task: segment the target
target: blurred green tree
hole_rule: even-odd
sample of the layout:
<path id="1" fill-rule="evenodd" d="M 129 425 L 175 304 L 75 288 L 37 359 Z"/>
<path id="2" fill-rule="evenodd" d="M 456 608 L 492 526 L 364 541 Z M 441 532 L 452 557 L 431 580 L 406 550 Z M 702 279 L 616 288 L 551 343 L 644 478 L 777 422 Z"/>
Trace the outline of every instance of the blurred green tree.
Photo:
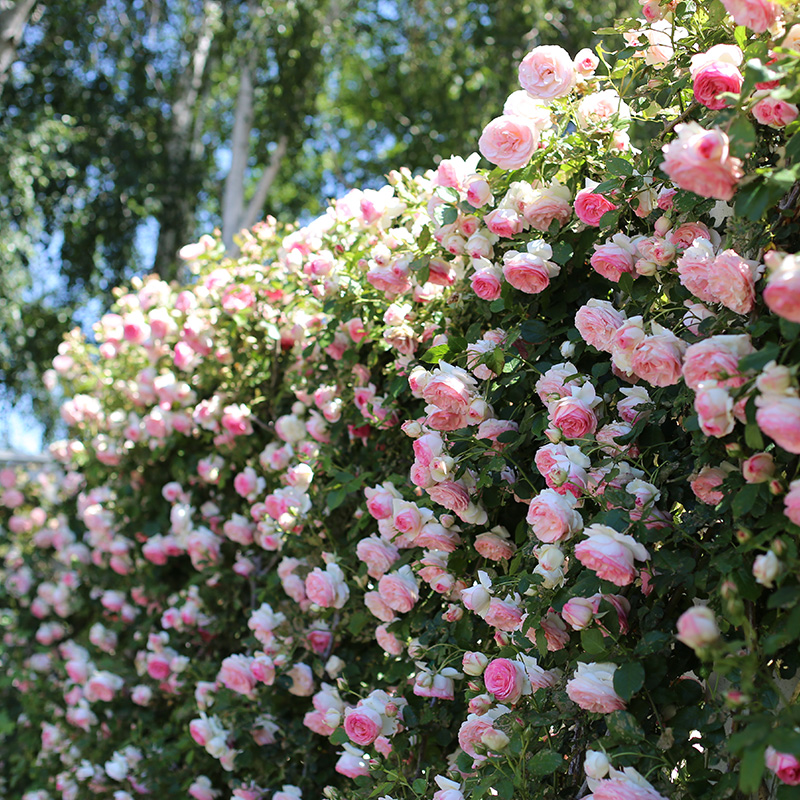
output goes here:
<path id="1" fill-rule="evenodd" d="M 32 399 L 36 413 L 51 431 L 55 413 L 38 377 L 48 367 L 65 329 L 101 314 L 113 285 L 149 271 L 175 278 L 177 250 L 204 230 L 219 225 L 230 248 L 235 233 L 269 212 L 286 219 L 317 213 L 323 200 L 351 185 L 375 186 L 389 169 L 403 165 L 420 171 L 452 153 L 467 154 L 475 149 L 481 126 L 497 114 L 515 84 L 515 66 L 526 50 L 538 44 L 560 44 L 573 53 L 595 42 L 592 31 L 628 11 L 628 0 L 576 5 L 573 0 L 483 0 L 87 0 L 79 4 L 70 0 L 0 0 L 0 151 L 8 168 L 0 174 L 0 379 L 7 403 L 23 395 Z"/>

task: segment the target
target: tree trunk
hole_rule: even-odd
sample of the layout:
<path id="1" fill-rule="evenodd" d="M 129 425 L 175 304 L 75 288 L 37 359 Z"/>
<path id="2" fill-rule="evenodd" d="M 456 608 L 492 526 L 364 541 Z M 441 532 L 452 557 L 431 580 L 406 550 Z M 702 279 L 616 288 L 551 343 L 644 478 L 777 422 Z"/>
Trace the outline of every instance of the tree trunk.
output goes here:
<path id="1" fill-rule="evenodd" d="M 253 122 L 253 92 L 252 73 L 254 58 L 253 50 L 240 66 L 240 81 L 237 96 L 231 143 L 231 166 L 225 180 L 222 209 L 222 238 L 227 251 L 233 255 L 235 249 L 233 237 L 243 227 L 244 205 L 244 189 L 250 146 L 250 138 Z"/>
<path id="2" fill-rule="evenodd" d="M 0 4 L 1 9 L 0 14 L 0 93 L 8 76 L 9 70 L 15 59 L 17 49 L 21 41 L 28 20 L 37 0 L 19 0 L 14 5 L 8 6 L 4 3 Z"/>
<path id="3" fill-rule="evenodd" d="M 162 190 L 159 236 L 153 270 L 166 280 L 174 277 L 177 270 L 176 258 L 178 250 L 187 243 L 193 227 L 196 199 L 199 183 L 196 177 L 196 166 L 203 151 L 201 133 L 199 99 L 209 61 L 209 56 L 220 11 L 217 0 L 205 0 L 203 21 L 187 68 L 179 83 L 178 95 L 172 106 L 170 125 L 164 152 L 167 162 L 167 178 Z"/>

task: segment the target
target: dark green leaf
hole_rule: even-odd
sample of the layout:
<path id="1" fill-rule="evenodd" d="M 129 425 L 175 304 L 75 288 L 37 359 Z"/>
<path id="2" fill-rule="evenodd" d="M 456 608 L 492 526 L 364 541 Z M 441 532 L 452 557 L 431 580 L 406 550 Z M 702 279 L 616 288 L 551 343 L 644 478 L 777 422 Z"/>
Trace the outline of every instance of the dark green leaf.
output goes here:
<path id="1" fill-rule="evenodd" d="M 740 371 L 747 371 L 751 370 L 758 371 L 762 370 L 765 365 L 771 361 L 776 360 L 780 352 L 780 348 L 778 344 L 771 342 L 760 350 L 743 357 L 739 361 L 738 366 Z"/>
<path id="2" fill-rule="evenodd" d="M 755 747 L 745 751 L 740 764 L 740 773 L 739 786 L 742 791 L 746 793 L 754 793 L 758 791 L 765 768 L 764 753 L 763 747 Z"/>
<path id="3" fill-rule="evenodd" d="M 759 494 L 760 485 L 756 484 L 747 484 L 739 490 L 734 499 L 732 505 L 732 509 L 735 517 L 740 517 L 746 515 L 752 508 Z"/>
<path id="4" fill-rule="evenodd" d="M 644 668 L 640 662 L 629 662 L 618 667 L 614 674 L 613 682 L 615 691 L 626 701 L 630 700 L 644 685 L 645 673 Z"/>
<path id="5" fill-rule="evenodd" d="M 528 762 L 528 770 L 531 775 L 540 776 L 551 774 L 565 765 L 564 756 L 552 750 L 541 750 L 532 757 Z"/>

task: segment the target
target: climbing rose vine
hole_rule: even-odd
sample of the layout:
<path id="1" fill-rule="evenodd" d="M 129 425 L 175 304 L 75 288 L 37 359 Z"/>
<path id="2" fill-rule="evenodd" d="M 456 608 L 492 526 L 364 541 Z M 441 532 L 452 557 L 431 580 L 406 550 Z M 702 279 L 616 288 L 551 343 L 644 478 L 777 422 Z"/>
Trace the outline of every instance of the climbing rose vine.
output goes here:
<path id="1" fill-rule="evenodd" d="M 240 256 L 226 259 L 219 239 L 209 235 L 182 250 L 188 279 L 176 286 L 151 277 L 115 291 L 116 303 L 89 335 L 70 333 L 53 365 L 71 438 L 51 448 L 63 471 L 0 470 L 3 540 L 1 761 L 4 797 L 28 800 L 155 797 L 240 800 L 516 798 L 622 800 L 795 796 L 800 780 L 800 553 L 800 386 L 800 180 L 800 32 L 789 7 L 760 1 L 647 3 L 642 18 L 620 23 L 617 54 L 537 46 L 519 64 L 519 85 L 476 142 L 479 154 L 448 158 L 423 175 L 395 171 L 381 190 L 350 191 L 308 226 L 283 226 L 270 218 L 239 237 Z"/>

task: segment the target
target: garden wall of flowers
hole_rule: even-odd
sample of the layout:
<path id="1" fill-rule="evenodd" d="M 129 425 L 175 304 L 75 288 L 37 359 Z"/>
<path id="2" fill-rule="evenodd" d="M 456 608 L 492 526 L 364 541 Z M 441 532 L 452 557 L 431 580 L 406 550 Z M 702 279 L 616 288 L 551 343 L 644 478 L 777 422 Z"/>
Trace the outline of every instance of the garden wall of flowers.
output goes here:
<path id="1" fill-rule="evenodd" d="M 207 235 L 181 252 L 194 278 L 181 287 L 151 277 L 115 291 L 116 307 L 96 324 L 94 342 L 77 330 L 64 341 L 53 372 L 68 398 L 61 411 L 73 437 L 51 449 L 64 470 L 0 470 L 3 539 L 0 758 L 1 796 L 28 800 L 153 797 L 240 800 L 538 798 L 629 800 L 795 797 L 800 779 L 800 553 L 800 390 L 800 182 L 800 31 L 789 7 L 756 0 L 647 2 L 641 19 L 621 23 L 617 54 L 536 47 L 519 64 L 519 85 L 476 144 L 493 169 L 479 169 L 479 156 L 449 158 L 421 177 L 400 169 L 381 190 L 352 191 L 303 228 L 267 220 L 241 236 L 239 258 L 225 258 L 220 240 Z"/>

